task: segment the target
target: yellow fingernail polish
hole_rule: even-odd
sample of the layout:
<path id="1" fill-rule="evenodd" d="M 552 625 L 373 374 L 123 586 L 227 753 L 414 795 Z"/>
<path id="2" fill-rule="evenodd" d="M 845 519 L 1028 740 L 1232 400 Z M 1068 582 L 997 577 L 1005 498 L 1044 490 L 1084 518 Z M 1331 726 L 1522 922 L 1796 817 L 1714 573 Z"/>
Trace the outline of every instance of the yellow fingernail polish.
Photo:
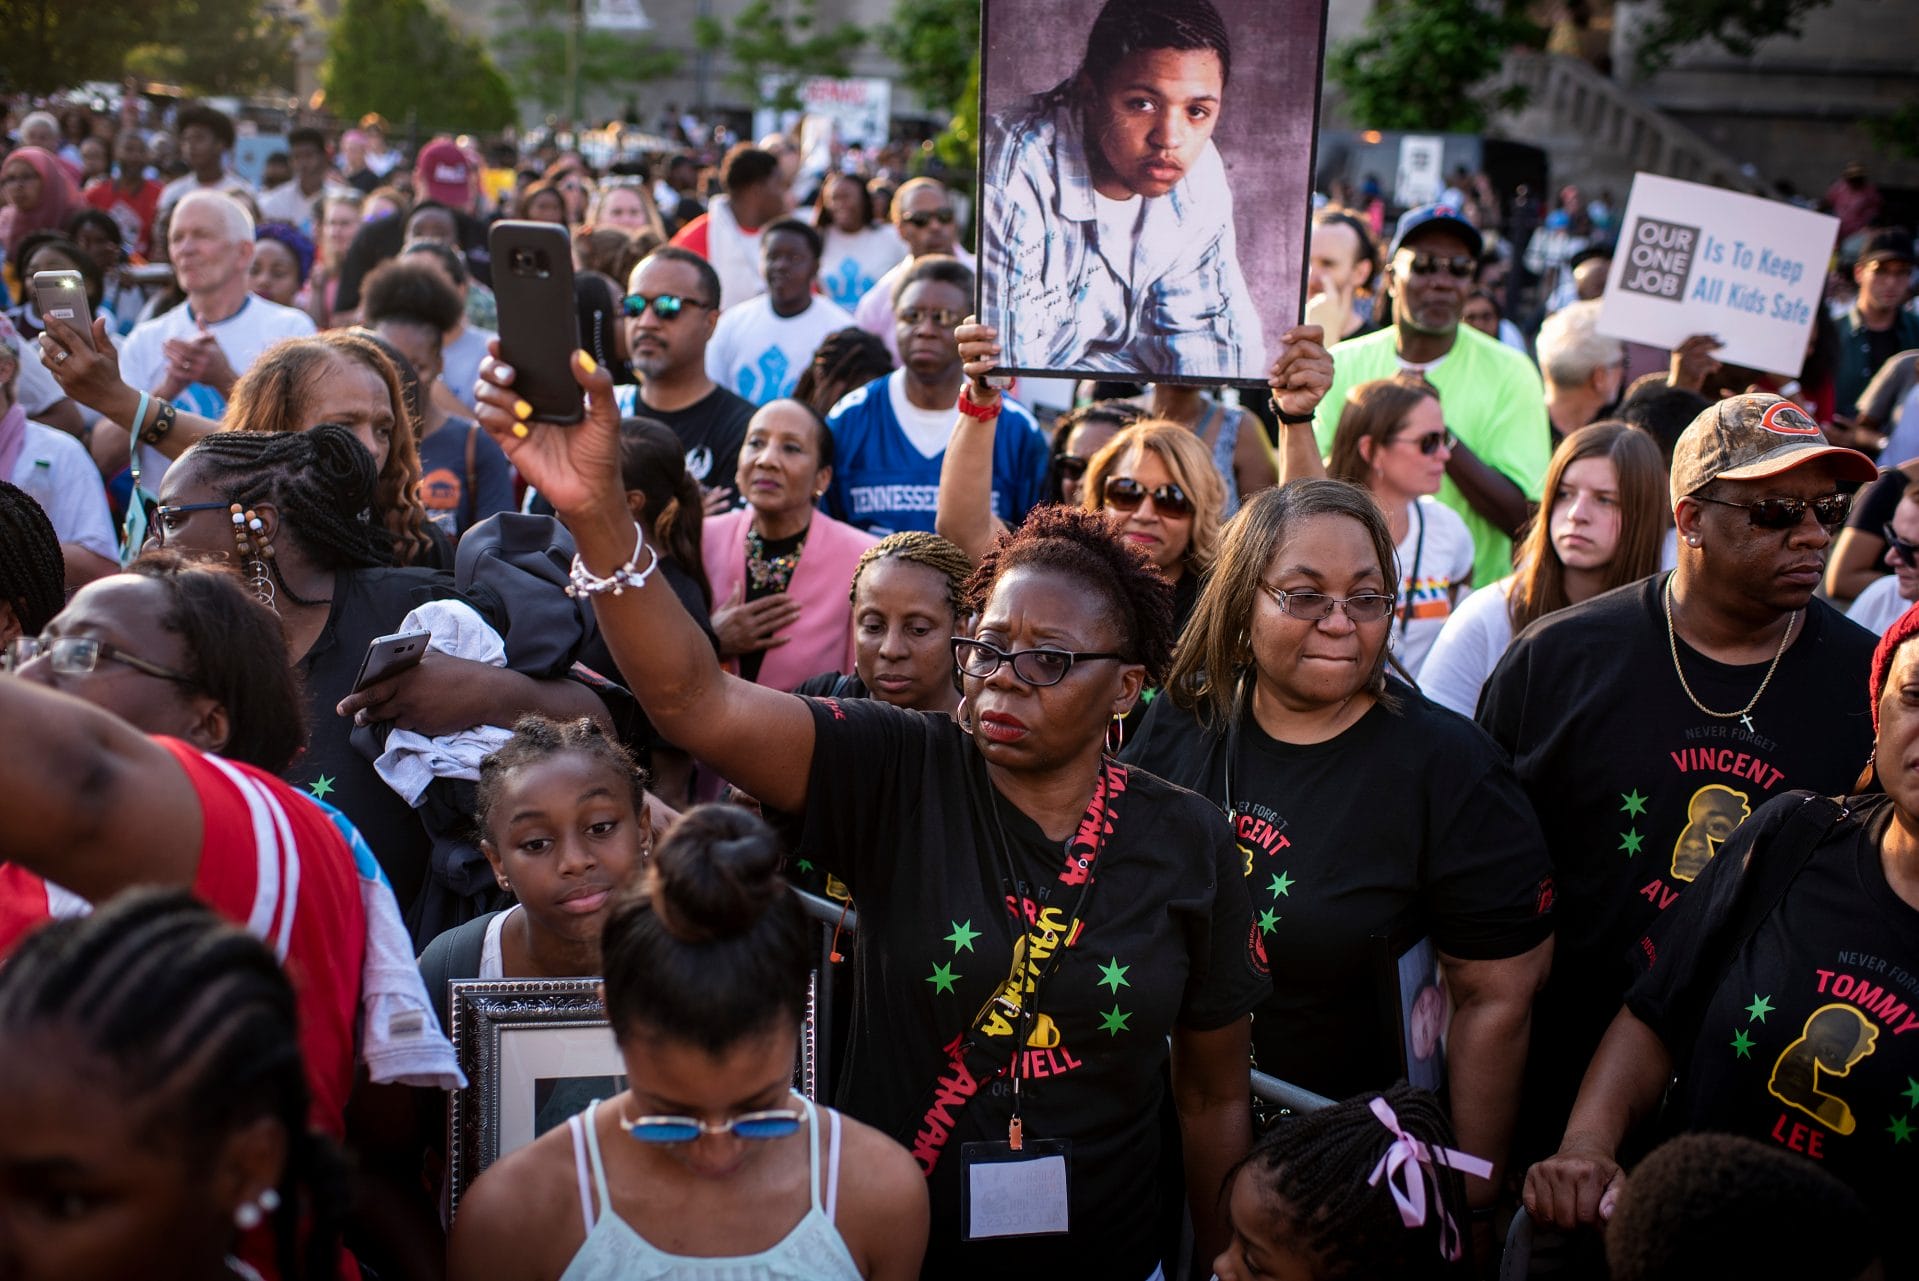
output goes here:
<path id="1" fill-rule="evenodd" d="M 579 353 L 580 361 L 586 373 L 592 374 L 598 371 L 598 365 L 590 355 L 583 351 Z"/>
<path id="2" fill-rule="evenodd" d="M 530 417 L 534 409 L 524 398 L 516 401 L 514 408 L 515 416 L 523 420 Z"/>
<path id="3" fill-rule="evenodd" d="M 529 436 L 529 429 L 524 422 L 517 422 L 512 426 L 512 431 L 515 437 L 523 439 Z"/>

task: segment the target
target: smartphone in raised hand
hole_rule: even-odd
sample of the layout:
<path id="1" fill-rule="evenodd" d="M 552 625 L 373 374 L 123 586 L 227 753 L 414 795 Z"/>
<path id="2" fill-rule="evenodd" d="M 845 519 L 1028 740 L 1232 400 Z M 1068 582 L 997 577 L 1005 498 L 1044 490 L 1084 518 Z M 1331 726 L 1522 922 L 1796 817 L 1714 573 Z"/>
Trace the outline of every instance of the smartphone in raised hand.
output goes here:
<path id="1" fill-rule="evenodd" d="M 573 352 L 581 348 L 569 236 L 564 228 L 552 223 L 506 220 L 494 224 L 489 233 L 502 359 L 515 370 L 514 391 L 533 407 L 533 419 L 573 425 L 584 418 L 584 397 L 572 371 Z"/>
<path id="2" fill-rule="evenodd" d="M 93 317 L 82 274 L 74 269 L 35 271 L 30 282 L 37 310 L 42 317 L 57 317 L 79 332 L 81 340 L 89 350 L 95 350 L 92 328 Z"/>

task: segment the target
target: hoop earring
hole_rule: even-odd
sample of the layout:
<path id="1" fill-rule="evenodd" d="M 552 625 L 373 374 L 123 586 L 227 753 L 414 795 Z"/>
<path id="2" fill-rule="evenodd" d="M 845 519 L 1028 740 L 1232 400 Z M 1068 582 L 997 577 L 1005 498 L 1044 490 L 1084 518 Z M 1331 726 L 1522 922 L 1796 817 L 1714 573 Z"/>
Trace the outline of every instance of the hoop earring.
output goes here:
<path id="1" fill-rule="evenodd" d="M 1107 755 L 1116 757 L 1124 747 L 1126 731 L 1125 718 L 1116 713 L 1110 721 L 1105 733 L 1105 751 Z"/>
<path id="2" fill-rule="evenodd" d="M 962 731 L 969 735 L 974 734 L 974 728 L 969 715 L 968 697 L 963 694 L 956 708 L 954 714 L 955 721 Z"/>

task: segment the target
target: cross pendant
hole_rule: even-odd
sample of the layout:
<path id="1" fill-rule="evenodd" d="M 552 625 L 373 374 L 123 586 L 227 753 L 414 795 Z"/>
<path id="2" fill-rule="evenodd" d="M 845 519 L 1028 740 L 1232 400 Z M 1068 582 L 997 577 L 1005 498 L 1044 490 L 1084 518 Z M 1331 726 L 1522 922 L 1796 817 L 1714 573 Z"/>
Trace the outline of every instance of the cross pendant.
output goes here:
<path id="1" fill-rule="evenodd" d="M 1755 731 L 1749 714 L 1741 714 L 1738 718 L 1749 734 Z"/>

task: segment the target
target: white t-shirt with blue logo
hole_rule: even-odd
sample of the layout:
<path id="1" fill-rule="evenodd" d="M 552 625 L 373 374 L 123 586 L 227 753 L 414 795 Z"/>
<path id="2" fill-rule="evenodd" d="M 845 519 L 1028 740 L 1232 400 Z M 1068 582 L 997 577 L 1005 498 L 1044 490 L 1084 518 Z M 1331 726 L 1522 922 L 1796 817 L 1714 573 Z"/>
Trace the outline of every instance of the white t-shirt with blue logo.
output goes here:
<path id="1" fill-rule="evenodd" d="M 815 296 L 804 311 L 793 317 L 777 316 L 766 294 L 730 306 L 721 316 L 705 352 L 707 375 L 715 382 L 758 406 L 790 395 L 821 342 L 832 332 L 855 325 L 851 314 L 827 299 Z"/>
<path id="2" fill-rule="evenodd" d="M 819 274 L 819 285 L 828 297 L 850 313 L 855 309 L 868 290 L 895 265 L 907 257 L 906 246 L 891 225 L 877 224 L 849 234 L 834 227 L 823 231 L 824 245 Z"/>
<path id="3" fill-rule="evenodd" d="M 941 464 L 957 409 L 920 410 L 905 399 L 905 370 L 898 370 L 846 395 L 827 417 L 835 437 L 835 467 L 824 502 L 830 515 L 879 535 L 908 530 L 933 531 Z M 994 443 L 992 502 L 995 514 L 1011 528 L 1043 498 L 1049 457 L 1048 441 L 1027 409 L 1004 396 Z"/>

